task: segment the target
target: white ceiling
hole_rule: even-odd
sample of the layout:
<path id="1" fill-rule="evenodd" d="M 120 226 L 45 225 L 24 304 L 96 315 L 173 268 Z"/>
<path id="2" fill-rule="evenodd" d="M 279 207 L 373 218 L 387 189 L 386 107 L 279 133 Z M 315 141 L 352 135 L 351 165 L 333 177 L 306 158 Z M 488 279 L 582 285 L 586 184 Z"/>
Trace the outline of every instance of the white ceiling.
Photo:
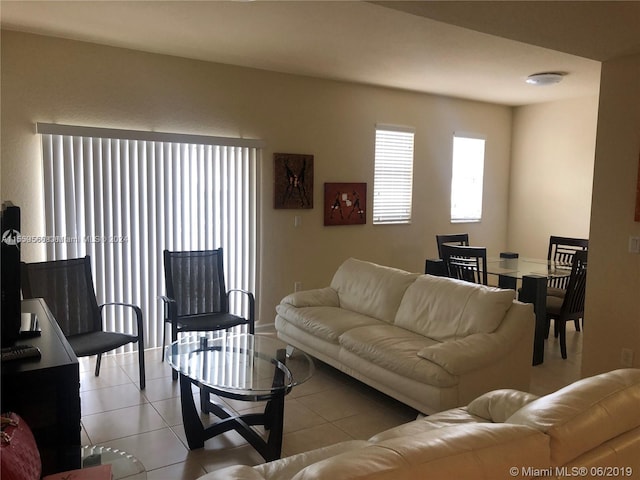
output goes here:
<path id="1" fill-rule="evenodd" d="M 600 64 L 597 60 L 640 51 L 640 2 L 414 2 L 302 1 L 21 1 L 1 0 L 0 19 L 3 28 L 227 64 L 460 97 L 509 105 L 521 105 L 598 94 Z M 527 75 L 542 71 L 560 71 L 568 73 L 562 84 L 546 87 L 533 87 L 523 82 Z M 594 34 L 585 33 L 585 28 L 598 29 Z M 512 40 L 481 32 L 497 33 Z M 566 53 L 542 47 L 565 49 Z"/>

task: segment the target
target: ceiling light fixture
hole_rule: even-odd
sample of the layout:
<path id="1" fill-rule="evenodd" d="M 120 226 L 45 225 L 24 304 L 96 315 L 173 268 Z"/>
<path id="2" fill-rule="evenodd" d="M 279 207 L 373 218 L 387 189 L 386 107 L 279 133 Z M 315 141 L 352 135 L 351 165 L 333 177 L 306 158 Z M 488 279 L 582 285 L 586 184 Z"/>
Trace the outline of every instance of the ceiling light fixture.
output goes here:
<path id="1" fill-rule="evenodd" d="M 533 74 L 527 77 L 526 83 L 533 85 L 540 86 L 550 85 L 555 84 L 560 82 L 566 74 L 562 72 L 545 72 Z"/>

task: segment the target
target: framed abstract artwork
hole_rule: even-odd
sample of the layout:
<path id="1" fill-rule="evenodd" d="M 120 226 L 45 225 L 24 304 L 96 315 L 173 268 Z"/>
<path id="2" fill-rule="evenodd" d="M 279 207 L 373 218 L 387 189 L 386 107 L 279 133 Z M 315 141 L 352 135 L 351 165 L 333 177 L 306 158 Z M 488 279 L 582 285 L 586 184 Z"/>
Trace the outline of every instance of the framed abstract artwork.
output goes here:
<path id="1" fill-rule="evenodd" d="M 366 183 L 324 183 L 324 226 L 366 224 Z"/>
<path id="2" fill-rule="evenodd" d="M 313 163 L 314 159 L 313 155 L 300 154 L 274 153 L 274 208 L 279 209 L 309 209 L 313 208 L 313 186 L 314 180 Z"/>

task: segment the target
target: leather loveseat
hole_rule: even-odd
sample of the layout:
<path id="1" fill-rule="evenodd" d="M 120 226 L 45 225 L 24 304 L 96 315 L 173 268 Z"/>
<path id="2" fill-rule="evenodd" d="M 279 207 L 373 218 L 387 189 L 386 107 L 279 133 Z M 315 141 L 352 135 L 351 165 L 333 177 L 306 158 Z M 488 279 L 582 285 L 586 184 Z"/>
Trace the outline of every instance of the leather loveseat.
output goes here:
<path id="1" fill-rule="evenodd" d="M 513 390 L 498 390 L 482 395 L 467 406 L 438 413 L 379 433 L 367 441 L 348 441 L 253 467 L 237 465 L 204 475 L 200 480 L 345 480 L 493 479 L 534 478 L 637 478 L 640 474 L 640 369 L 622 369 L 580 380 L 551 394 L 539 398 L 531 394 Z"/>
<path id="2" fill-rule="evenodd" d="M 297 292 L 285 297 L 277 307 L 275 325 L 279 338 L 365 383 L 426 414 L 464 405 L 481 394 L 499 388 L 529 389 L 534 325 L 533 306 L 514 301 L 515 292 L 441 277 L 417 274 L 350 258 L 338 268 L 329 287 Z"/>

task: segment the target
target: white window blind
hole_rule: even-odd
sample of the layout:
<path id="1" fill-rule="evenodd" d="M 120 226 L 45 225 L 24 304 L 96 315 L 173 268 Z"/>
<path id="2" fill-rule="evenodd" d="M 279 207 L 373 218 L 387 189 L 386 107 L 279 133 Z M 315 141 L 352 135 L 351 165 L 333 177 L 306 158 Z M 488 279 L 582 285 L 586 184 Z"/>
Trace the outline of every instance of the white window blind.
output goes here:
<path id="1" fill-rule="evenodd" d="M 223 247 L 226 287 L 256 291 L 257 165 L 261 150 L 259 141 L 64 126 L 38 123 L 37 130 L 42 139 L 46 236 L 58 240 L 47 243 L 47 260 L 74 258 L 90 255 L 98 303 L 118 301 L 140 305 L 145 321 L 145 344 L 149 347 L 161 346 L 164 314 L 157 296 L 164 294 L 163 250 L 202 250 Z M 249 315 L 245 295 L 235 295 L 230 297 L 230 310 L 236 314 Z M 106 317 L 106 329 L 118 329 L 115 318 Z"/>
<path id="2" fill-rule="evenodd" d="M 376 130 L 375 151 L 374 191 L 373 200 L 373 224 L 410 223 L 411 219 L 414 146 L 414 130 L 399 127 L 377 126 Z"/>
<path id="3" fill-rule="evenodd" d="M 453 138 L 452 176 L 451 197 L 451 221 L 456 223 L 469 222 L 477 222 L 481 220 L 482 216 L 483 177 L 485 145 L 485 139 L 455 134 Z"/>

